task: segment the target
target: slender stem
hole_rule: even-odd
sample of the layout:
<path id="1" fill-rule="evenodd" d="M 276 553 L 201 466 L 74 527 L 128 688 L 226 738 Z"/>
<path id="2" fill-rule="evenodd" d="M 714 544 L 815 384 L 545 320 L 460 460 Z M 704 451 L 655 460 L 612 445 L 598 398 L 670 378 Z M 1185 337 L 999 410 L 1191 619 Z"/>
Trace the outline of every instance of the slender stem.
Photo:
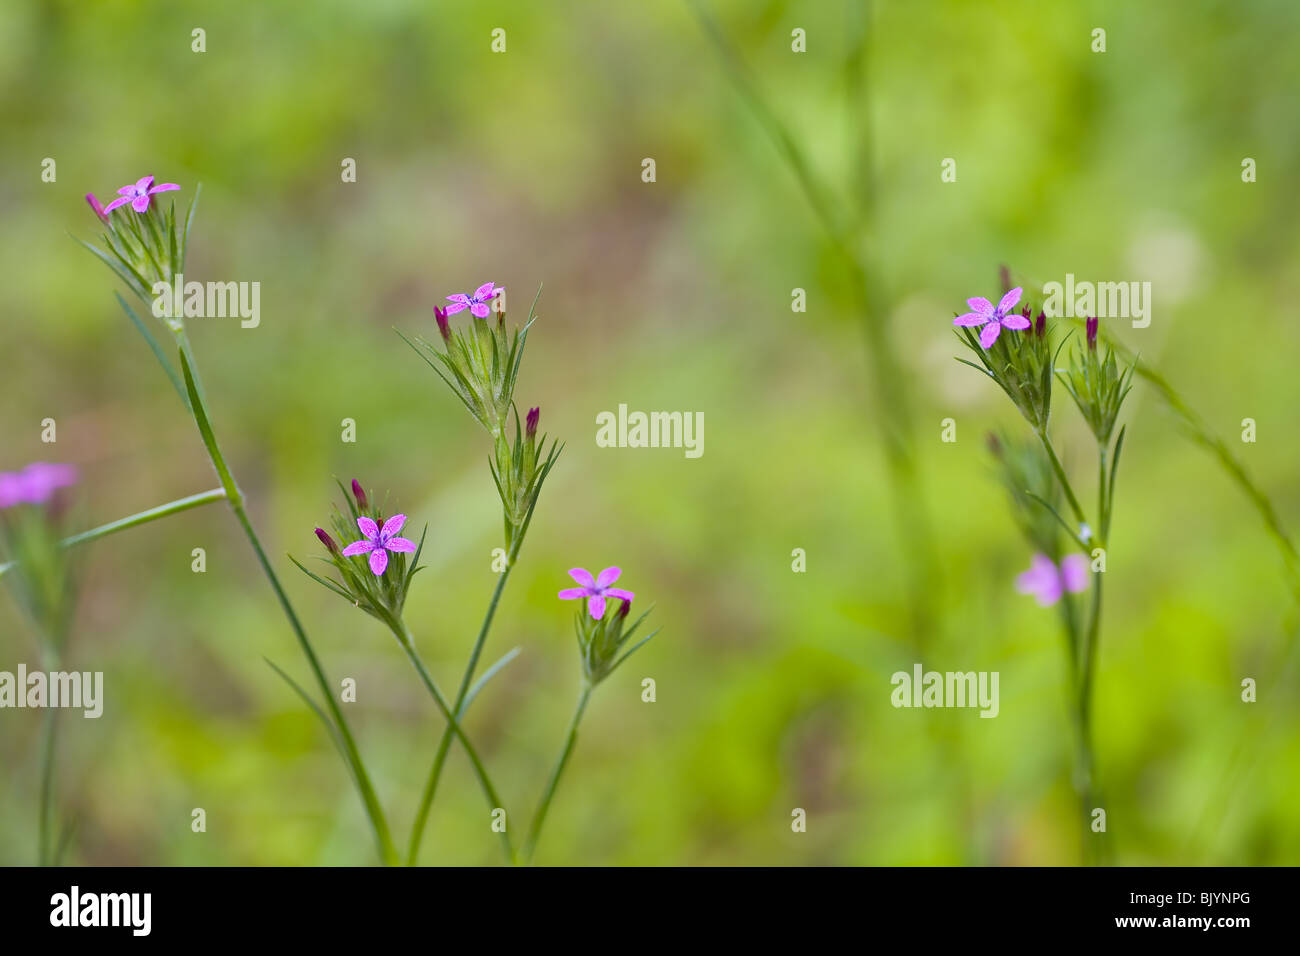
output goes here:
<path id="1" fill-rule="evenodd" d="M 225 497 L 225 489 L 219 488 L 173 501 L 65 538 L 60 542 L 60 546 L 66 548 L 85 543 L 156 520 L 219 500 Z M 0 576 L 13 568 L 16 562 L 8 562 L 0 566 Z"/>
<path id="2" fill-rule="evenodd" d="M 461 709 L 470 685 L 502 594 L 522 544 L 523 536 L 522 530 L 508 556 L 505 569 L 499 577 L 459 686 L 453 710 L 458 719 L 462 716 Z M 408 851 L 407 863 L 412 866 L 416 865 L 423 834 L 451 741 L 452 732 L 450 723 L 440 741 L 422 796 L 414 823 Z"/>
<path id="3" fill-rule="evenodd" d="M 56 745 L 56 720 L 57 708 L 47 707 L 43 716 L 41 759 L 41 784 L 38 835 L 38 865 L 43 866 L 51 865 L 52 860 L 51 838 L 53 807 L 53 787 Z"/>
<path id="4" fill-rule="evenodd" d="M 524 862 L 531 862 L 536 849 L 540 834 L 559 781 L 576 743 L 579 724 L 583 716 L 592 692 L 592 685 L 584 679 L 575 709 L 568 730 L 565 743 L 550 777 L 546 790 L 535 814 L 524 849 Z"/>
<path id="5" fill-rule="evenodd" d="M 504 807 L 476 750 L 468 739 L 444 696 L 424 664 L 415 647 L 413 636 L 403 620 L 393 622 L 392 631 L 422 679 L 447 723 L 447 731 L 443 734 L 453 733 L 460 741 L 473 766 L 476 775 L 489 804 L 489 809 L 494 812 Z M 515 863 L 515 856 L 507 828 L 500 831 L 507 863 Z"/>
<path id="6" fill-rule="evenodd" d="M 273 590 L 310 665 L 330 714 L 338 730 L 342 744 L 372 827 L 381 858 L 388 865 L 398 864 L 400 860 L 383 812 L 349 727 L 337 702 L 333 688 L 268 558 L 244 508 L 243 496 L 221 452 L 212 428 L 196 370 L 192 367 L 189 344 L 182 329 L 177 335 L 183 371 L 189 388 L 195 421 L 214 468 L 219 476 L 229 504 L 256 555 L 260 566 Z"/>
<path id="7" fill-rule="evenodd" d="M 1080 525 L 1087 524 L 1082 508 L 1074 492 L 1045 428 L 1037 431 L 1038 436 L 1048 456 L 1054 471 L 1065 493 L 1074 516 Z"/>

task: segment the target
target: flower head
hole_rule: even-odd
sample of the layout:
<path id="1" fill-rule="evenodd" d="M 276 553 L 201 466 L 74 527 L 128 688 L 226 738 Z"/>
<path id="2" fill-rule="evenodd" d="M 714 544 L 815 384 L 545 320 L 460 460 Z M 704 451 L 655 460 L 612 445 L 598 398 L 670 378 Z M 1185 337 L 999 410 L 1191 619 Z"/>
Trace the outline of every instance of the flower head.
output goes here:
<path id="1" fill-rule="evenodd" d="M 1033 595 L 1041 606 L 1050 606 L 1059 601 L 1065 591 L 1076 593 L 1086 590 L 1088 569 L 1087 561 L 1082 554 L 1070 554 L 1062 560 L 1059 567 L 1046 554 L 1038 553 L 1032 560 L 1030 569 L 1018 576 L 1016 580 L 1016 588 L 1021 594 Z"/>
<path id="2" fill-rule="evenodd" d="M 476 318 L 487 318 L 490 313 L 489 302 L 504 291 L 504 287 L 496 287 L 491 281 L 480 286 L 472 295 L 457 294 L 446 297 L 452 304 L 445 309 L 445 315 L 452 315 L 468 309 Z"/>
<path id="3" fill-rule="evenodd" d="M 980 345 L 986 349 L 990 348 L 997 339 L 1003 327 L 1016 330 L 1022 330 L 1030 327 L 1030 321 L 1023 316 L 1008 313 L 1019 302 L 1023 289 L 1019 286 L 1006 293 L 995 308 L 987 298 L 977 297 L 967 299 L 967 304 L 973 311 L 957 316 L 954 320 L 954 326 L 984 326 L 979 335 Z"/>
<path id="4" fill-rule="evenodd" d="M 153 195 L 161 192 L 179 190 L 181 186 L 171 183 L 154 185 L 154 176 L 145 176 L 135 183 L 123 187 L 118 190 L 119 198 L 112 201 L 103 211 L 109 213 L 128 202 L 137 213 L 145 213 L 148 209 Z"/>
<path id="5" fill-rule="evenodd" d="M 370 517 L 362 516 L 357 519 L 357 524 L 364 538 L 348 545 L 341 553 L 345 556 L 370 555 L 369 562 L 370 569 L 375 576 L 383 575 L 389 564 L 389 552 L 398 553 L 413 553 L 416 549 L 415 544 L 408 539 L 396 536 L 406 522 L 406 515 L 398 514 L 388 519 L 381 528 Z"/>
<path id="6" fill-rule="evenodd" d="M 38 462 L 30 464 L 20 471 L 11 473 L 0 473 L 0 509 L 22 504 L 46 504 L 59 489 L 73 485 L 78 480 L 75 467 L 64 464 L 50 464 Z"/>
<path id="7" fill-rule="evenodd" d="M 614 598 L 630 603 L 635 596 L 633 592 L 611 587 L 621 574 L 621 569 L 617 567 L 608 567 L 601 571 L 595 579 L 586 569 L 578 568 L 570 569 L 569 574 L 582 587 L 565 589 L 559 592 L 558 597 L 565 600 L 588 599 L 588 610 L 592 618 L 598 620 L 604 616 L 607 598 Z"/>

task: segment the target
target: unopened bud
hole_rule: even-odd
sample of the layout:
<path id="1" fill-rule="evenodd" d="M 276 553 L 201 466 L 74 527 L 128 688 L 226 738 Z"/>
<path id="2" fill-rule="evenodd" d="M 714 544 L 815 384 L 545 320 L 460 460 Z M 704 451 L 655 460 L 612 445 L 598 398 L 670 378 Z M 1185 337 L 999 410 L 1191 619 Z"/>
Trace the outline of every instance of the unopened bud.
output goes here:
<path id="1" fill-rule="evenodd" d="M 1099 323 L 1099 319 L 1095 317 L 1088 317 L 1086 320 L 1086 327 L 1087 345 L 1090 351 L 1095 351 L 1096 347 Z"/>
<path id="2" fill-rule="evenodd" d="M 445 341 L 450 341 L 451 336 L 447 311 L 441 308 L 435 306 L 435 317 L 439 331 Z"/>
<path id="3" fill-rule="evenodd" d="M 526 438 L 532 441 L 535 437 L 540 417 L 540 407 L 534 407 L 527 412 L 526 421 Z"/>
<path id="4" fill-rule="evenodd" d="M 329 534 L 321 528 L 317 527 L 315 530 L 315 534 L 322 543 L 331 553 L 336 554 L 340 553 L 337 546 Z"/>
<path id="5" fill-rule="evenodd" d="M 352 490 L 360 510 L 364 511 L 368 509 L 368 500 L 364 490 L 357 479 L 353 479 L 352 484 Z"/>

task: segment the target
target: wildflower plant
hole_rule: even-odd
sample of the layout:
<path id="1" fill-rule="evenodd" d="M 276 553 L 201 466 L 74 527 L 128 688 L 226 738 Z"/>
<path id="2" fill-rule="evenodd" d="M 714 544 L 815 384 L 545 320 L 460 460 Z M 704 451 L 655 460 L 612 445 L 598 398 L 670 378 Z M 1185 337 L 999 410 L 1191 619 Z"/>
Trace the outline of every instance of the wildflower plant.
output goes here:
<path id="1" fill-rule="evenodd" d="M 1088 828 L 1097 790 L 1091 727 L 1092 698 L 1102 611 L 1102 584 L 1124 428 L 1114 432 L 1137 364 L 1120 367 L 1114 348 L 1098 353 L 1098 319 L 1086 319 L 1084 345 L 1075 344 L 1065 368 L 1057 365 L 1070 336 L 1049 326 L 1041 307 L 1035 320 L 1032 305 L 1023 302 L 1020 315 L 1013 318 L 1008 310 L 1021 303 L 1023 288 L 1008 289 L 996 307 L 982 297 L 967 300 L 972 311 L 954 317 L 957 335 L 976 360 L 957 359 L 991 379 L 1006 394 L 1029 426 L 1034 438 L 1027 441 L 1005 436 L 991 438 L 989 443 L 1008 493 L 1014 520 L 1033 552 L 1030 567 L 1015 580 L 1016 590 L 1034 597 L 1041 606 L 1059 606 L 1069 663 L 1075 745 L 1074 784 L 1080 798 L 1086 858 L 1094 859 Z M 1057 451 L 1050 428 L 1053 384 L 1060 380 L 1096 441 L 1096 510 L 1089 516 Z M 1075 596 L 1091 589 L 1086 616 L 1075 604 Z"/>
<path id="2" fill-rule="evenodd" d="M 221 484 L 218 488 L 174 501 L 67 538 L 47 537 L 46 550 L 60 555 L 64 548 L 223 499 L 241 527 L 310 667 L 317 690 L 310 693 L 274 662 L 267 662 L 320 718 L 344 760 L 370 823 L 382 863 L 417 863 L 423 832 L 453 738 L 465 751 L 493 814 L 504 807 L 482 760 L 460 723 L 485 684 L 520 652 L 516 647 L 478 676 L 478 665 L 497 607 L 524 540 L 543 487 L 563 447 L 539 433 L 540 409 L 533 406 L 522 420 L 513 399 L 528 332 L 535 319 L 536 298 L 523 326 L 508 329 L 504 310 L 495 308 L 503 289 L 487 282 L 472 293 L 449 296 L 450 305 L 433 316 L 444 346 L 440 348 L 420 337 L 401 336 L 435 371 L 490 436 L 489 471 L 502 504 L 507 561 L 494 590 L 454 698 L 447 698 L 422 660 L 405 614 L 406 600 L 419 569 L 427 528 L 416 541 L 406 535 L 408 516 L 383 509 L 356 479 L 343 491 L 343 504 L 314 535 L 324 551 L 320 574 L 291 557 L 294 564 L 317 583 L 389 629 L 430 694 L 446 725 L 425 784 L 406 855 L 399 854 L 386 816 L 330 680 L 248 516 L 245 498 L 221 450 L 182 318 L 161 317 L 174 342 L 169 350 L 125 299 L 117 299 L 173 383 L 191 418 Z M 179 228 L 173 203 L 164 213 L 156 196 L 181 188 L 148 176 L 118 190 L 119 198 L 103 206 L 92 193 L 85 198 L 103 228 L 100 246 L 84 243 L 145 306 L 155 283 L 168 283 L 183 271 L 195 201 Z M 584 601 L 585 613 L 601 610 L 588 624 L 584 662 L 584 696 L 529 836 L 530 856 L 592 686 L 609 675 L 627 655 L 613 658 L 641 625 L 624 626 L 630 593 L 610 588 L 609 568 Z M 0 476 L 0 499 L 27 500 L 36 485 L 56 483 L 61 472 Z M 29 554 L 0 565 L 0 575 L 19 567 L 27 575 L 41 564 Z M 469 311 L 472 323 L 466 331 L 452 331 L 449 316 Z M 519 860 L 508 831 L 499 830 L 507 863 Z M 623 610 L 603 610 L 604 598 L 625 595 Z"/>

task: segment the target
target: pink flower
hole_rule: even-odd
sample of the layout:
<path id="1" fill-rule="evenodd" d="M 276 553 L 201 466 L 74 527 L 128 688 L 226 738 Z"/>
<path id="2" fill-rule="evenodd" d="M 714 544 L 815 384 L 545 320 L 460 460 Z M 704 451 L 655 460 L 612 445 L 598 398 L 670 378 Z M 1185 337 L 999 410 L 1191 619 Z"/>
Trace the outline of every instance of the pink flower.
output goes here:
<path id="1" fill-rule="evenodd" d="M 479 287 L 472 296 L 464 294 L 457 294 L 446 297 L 452 304 L 445 309 L 444 315 L 451 315 L 469 309 L 473 315 L 479 318 L 487 318 L 490 313 L 489 302 L 499 294 L 505 291 L 503 287 L 495 287 L 493 282 L 488 282 Z"/>
<path id="2" fill-rule="evenodd" d="M 967 300 L 968 306 L 974 311 L 957 316 L 954 320 L 955 326 L 984 326 L 979 335 L 979 342 L 983 348 L 988 349 L 994 344 L 1003 327 L 1016 330 L 1022 330 L 1030 327 L 1030 321 L 1021 315 L 1007 314 L 1019 301 L 1022 291 L 1020 286 L 1006 293 L 995 308 L 987 298 L 975 297 Z"/>
<path id="3" fill-rule="evenodd" d="M 413 553 L 416 549 L 415 544 L 408 539 L 396 536 L 406 521 L 406 515 L 398 514 L 388 519 L 381 529 L 372 518 L 361 516 L 356 520 L 364 539 L 348 545 L 342 553 L 346 556 L 369 554 L 369 565 L 373 574 L 380 576 L 384 574 L 389 562 L 389 552 L 398 553 Z"/>
<path id="4" fill-rule="evenodd" d="M 46 504 L 58 489 L 76 484 L 77 478 L 76 469 L 68 464 L 31 463 L 21 471 L 12 473 L 0 473 L 0 510 L 20 504 Z"/>
<path id="5" fill-rule="evenodd" d="M 621 589 L 609 587 L 618 579 L 622 569 L 616 567 L 608 567 L 601 571 L 598 577 L 594 579 L 586 569 L 576 568 L 570 569 L 569 574 L 581 587 L 562 590 L 557 596 L 561 599 L 568 600 L 588 598 L 588 611 L 593 619 L 601 619 L 606 611 L 606 598 L 617 598 L 629 605 L 635 595 L 631 592 Z"/>
<path id="6" fill-rule="evenodd" d="M 120 198 L 114 200 L 103 209 L 105 213 L 111 212 L 118 207 L 129 202 L 137 213 L 143 213 L 148 210 L 152 195 L 167 191 L 180 190 L 180 185 L 169 183 L 154 185 L 154 176 L 145 176 L 133 184 L 123 187 L 117 191 Z"/>
<path id="7" fill-rule="evenodd" d="M 1072 554 L 1065 557 L 1059 567 L 1047 556 L 1040 553 L 1033 557 L 1030 569 L 1017 577 L 1016 588 L 1021 593 L 1035 596 L 1040 606 L 1049 606 L 1057 603 L 1065 591 L 1077 593 L 1087 589 L 1088 566 L 1086 558 L 1080 554 Z"/>

